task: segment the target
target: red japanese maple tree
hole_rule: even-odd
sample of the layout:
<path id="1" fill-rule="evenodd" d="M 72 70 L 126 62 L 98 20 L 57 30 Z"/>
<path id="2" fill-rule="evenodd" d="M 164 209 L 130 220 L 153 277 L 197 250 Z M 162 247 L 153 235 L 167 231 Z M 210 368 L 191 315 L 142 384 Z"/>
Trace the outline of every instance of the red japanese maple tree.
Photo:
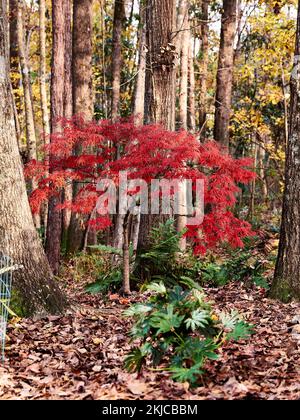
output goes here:
<path id="1" fill-rule="evenodd" d="M 38 188 L 30 195 L 30 201 L 33 212 L 39 212 L 41 204 L 52 195 L 59 194 L 66 184 L 72 182 L 80 182 L 83 186 L 71 202 L 65 202 L 60 205 L 61 208 L 68 208 L 74 212 L 93 215 L 88 222 L 93 229 L 102 230 L 111 225 L 110 216 L 96 215 L 95 206 L 101 192 L 97 191 L 97 182 L 99 178 L 109 178 L 118 183 L 120 171 L 127 171 L 129 179 L 142 179 L 149 182 L 153 179 L 170 179 L 179 178 L 190 179 L 194 182 L 198 179 L 204 179 L 205 204 L 208 210 L 201 225 L 187 226 L 186 236 L 190 238 L 196 254 L 201 254 L 225 241 L 234 247 L 243 247 L 243 238 L 252 234 L 250 224 L 235 217 L 232 211 L 239 190 L 238 183 L 248 183 L 256 176 L 249 168 L 252 163 L 251 159 L 234 159 L 214 141 L 200 142 L 192 135 L 184 131 L 170 132 L 157 125 L 151 125 L 136 127 L 132 120 L 121 120 L 113 125 L 110 121 L 86 122 L 77 116 L 70 120 L 61 120 L 62 131 L 52 135 L 51 143 L 45 151 L 44 161 L 31 161 L 26 167 L 26 177 L 37 181 Z M 75 156 L 73 150 L 80 150 L 80 154 Z"/>

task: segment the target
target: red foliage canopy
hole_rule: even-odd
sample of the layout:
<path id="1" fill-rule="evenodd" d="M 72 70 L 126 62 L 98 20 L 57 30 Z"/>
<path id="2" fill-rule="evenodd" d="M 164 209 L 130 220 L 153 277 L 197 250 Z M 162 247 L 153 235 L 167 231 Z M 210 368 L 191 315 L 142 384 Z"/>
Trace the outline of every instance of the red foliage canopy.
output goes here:
<path id="1" fill-rule="evenodd" d="M 26 178 L 37 180 L 38 188 L 31 193 L 30 201 L 33 212 L 39 212 L 41 204 L 51 196 L 59 193 L 69 182 L 80 182 L 82 186 L 72 202 L 63 202 L 59 208 L 68 208 L 77 213 L 92 214 L 100 193 L 96 188 L 98 178 L 109 178 L 118 183 L 120 171 L 127 171 L 129 179 L 142 179 L 149 182 L 153 179 L 180 179 L 204 179 L 205 206 L 210 209 L 205 215 L 202 225 L 187 226 L 187 236 L 193 240 L 195 253 L 202 253 L 225 241 L 235 247 L 243 246 L 242 239 L 252 234 L 250 224 L 236 218 L 230 210 L 236 204 L 236 194 L 239 190 L 238 183 L 248 183 L 256 176 L 249 168 L 252 163 L 251 159 L 234 159 L 213 140 L 202 144 L 192 135 L 184 131 L 170 132 L 160 126 L 152 125 L 136 127 L 131 119 L 113 124 L 109 121 L 93 122 L 86 122 L 75 116 L 72 120 L 61 120 L 62 131 L 52 135 L 51 142 L 45 151 L 46 157 L 42 162 L 32 161 L 25 168 Z M 94 229 L 104 229 L 110 225 L 110 218 L 97 215 L 88 222 Z M 77 156 L 73 154 L 77 149 Z"/>

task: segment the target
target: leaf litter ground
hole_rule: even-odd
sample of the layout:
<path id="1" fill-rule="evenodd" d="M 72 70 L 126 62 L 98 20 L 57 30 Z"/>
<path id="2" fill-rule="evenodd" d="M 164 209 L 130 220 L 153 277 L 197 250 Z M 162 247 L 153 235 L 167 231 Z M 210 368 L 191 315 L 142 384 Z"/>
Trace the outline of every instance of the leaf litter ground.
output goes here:
<path id="1" fill-rule="evenodd" d="M 91 296 L 81 292 L 75 293 L 78 304 L 76 310 L 60 317 L 54 316 L 36 320 L 24 319 L 8 327 L 7 359 L 4 367 L 0 368 L 0 399 L 126 399 L 176 400 L 205 399 L 300 399 L 300 304 L 293 303 L 286 305 L 265 298 L 260 289 L 246 289 L 241 283 L 234 283 L 218 289 L 207 289 L 207 294 L 219 310 L 237 309 L 247 321 L 255 325 L 255 334 L 250 340 L 237 343 L 228 343 L 222 348 L 218 362 L 208 362 L 206 366 L 206 374 L 201 380 L 198 388 L 190 389 L 187 384 L 178 384 L 173 382 L 166 373 L 147 370 L 140 376 L 128 374 L 123 368 L 123 360 L 129 348 L 127 333 L 130 327 L 128 321 L 122 317 L 122 312 L 128 305 L 128 300 L 112 295 L 109 301 L 103 302 L 99 296 Z"/>

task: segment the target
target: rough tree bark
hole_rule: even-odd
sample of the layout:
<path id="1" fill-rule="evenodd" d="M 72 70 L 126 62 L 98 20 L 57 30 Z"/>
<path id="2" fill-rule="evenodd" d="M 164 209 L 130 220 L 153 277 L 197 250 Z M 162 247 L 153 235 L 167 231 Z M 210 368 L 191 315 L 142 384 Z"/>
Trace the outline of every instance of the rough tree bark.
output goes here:
<path id="1" fill-rule="evenodd" d="M 167 130 L 175 131 L 176 75 L 176 67 L 178 55 L 177 50 L 178 45 L 176 28 L 176 0 L 147 0 L 146 4 L 147 60 L 146 83 L 145 112 L 145 121 L 148 123 L 157 123 L 162 124 Z M 139 249 L 147 249 L 149 242 L 149 233 L 151 229 L 158 221 L 162 221 L 162 216 L 141 215 L 140 228 L 138 246 Z"/>
<path id="2" fill-rule="evenodd" d="M 189 53 L 190 35 L 189 12 L 189 0 L 181 0 L 180 5 L 181 13 L 183 16 L 183 21 L 180 27 L 176 27 L 180 34 L 181 32 L 180 63 L 180 78 L 179 111 L 179 120 L 180 128 L 187 130 L 188 116 L 188 65 Z"/>
<path id="3" fill-rule="evenodd" d="M 20 74 L 19 69 L 18 44 L 17 19 L 18 4 L 18 0 L 9 0 L 9 24 L 10 46 L 10 68 L 11 82 L 14 95 L 13 96 L 13 103 L 14 115 L 17 137 L 20 150 L 21 148 L 21 132 L 19 118 L 16 103 L 20 101 L 20 96 L 21 95 L 17 94 L 20 84 L 19 77 Z"/>
<path id="4" fill-rule="evenodd" d="M 54 0 L 52 3 L 52 52 L 51 75 L 51 133 L 60 131 L 59 118 L 63 117 L 64 113 L 64 66 L 65 54 L 64 50 L 65 44 L 65 35 L 64 12 L 63 2 L 58 2 Z M 48 219 L 46 241 L 46 252 L 51 268 L 56 275 L 59 270 L 60 252 L 62 229 L 62 212 L 56 208 L 61 201 L 61 196 L 53 197 L 49 200 L 48 211 Z"/>
<path id="5" fill-rule="evenodd" d="M 289 138 L 287 148 L 284 198 L 283 203 L 282 222 L 278 257 L 276 266 L 274 279 L 271 290 L 271 297 L 287 302 L 294 298 L 300 300 L 300 209 L 299 205 L 300 199 L 300 64 L 299 60 L 300 50 L 300 0 L 298 6 L 297 29 L 295 55 L 295 64 L 291 79 L 291 93 L 290 116 Z"/>
<path id="6" fill-rule="evenodd" d="M 201 135 L 201 139 L 206 137 L 206 131 L 207 121 L 206 123 L 207 115 L 207 105 L 206 101 L 207 95 L 207 85 L 208 69 L 209 57 L 208 52 L 209 44 L 208 40 L 209 30 L 208 20 L 209 16 L 209 4 L 210 0 L 202 0 L 202 11 L 201 16 L 202 20 L 201 25 L 201 39 L 202 43 L 201 50 L 200 78 L 200 83 L 199 106 L 199 126 Z"/>
<path id="7" fill-rule="evenodd" d="M 166 129 L 175 130 L 175 110 L 176 88 L 176 67 L 177 55 L 175 42 L 176 32 L 176 0 L 148 0 L 146 13 L 147 27 L 147 44 L 148 48 L 147 61 L 147 70 L 146 77 L 148 77 L 150 84 L 149 110 L 150 121 L 162 124 Z"/>
<path id="8" fill-rule="evenodd" d="M 116 0 L 114 8 L 113 35 L 112 67 L 112 94 L 111 117 L 113 122 L 118 118 L 119 114 L 120 93 L 121 71 L 122 54 L 121 53 L 121 42 L 123 22 L 125 15 L 125 7 L 124 0 Z"/>
<path id="9" fill-rule="evenodd" d="M 18 44 L 18 51 L 20 63 L 22 78 L 23 91 L 24 95 L 25 113 L 26 134 L 27 146 L 27 156 L 28 160 L 37 159 L 37 143 L 35 127 L 33 104 L 32 105 L 31 89 L 30 74 L 29 70 L 27 48 L 26 48 L 23 17 L 24 1 L 20 0 L 18 2 L 17 24 Z"/>
<path id="10" fill-rule="evenodd" d="M 223 7 L 221 33 L 217 79 L 217 86 L 215 107 L 215 111 L 214 139 L 227 147 L 229 146 L 229 126 L 231 114 L 232 83 L 233 73 L 234 51 L 234 41 L 236 32 L 237 16 L 237 0 L 223 0 Z"/>
<path id="11" fill-rule="evenodd" d="M 24 266 L 14 274 L 14 284 L 25 310 L 27 314 L 39 314 L 47 312 L 54 313 L 62 312 L 66 304 L 65 298 L 53 280 L 50 268 L 34 226 L 27 196 L 21 161 L 19 153 L 15 129 L 12 102 L 12 94 L 10 88 L 8 59 L 9 55 L 8 40 L 7 36 L 8 32 L 6 9 L 6 0 L 0 0 L 0 132 L 0 252 L 12 258 L 15 264 Z"/>
<path id="12" fill-rule="evenodd" d="M 72 69 L 73 91 L 73 114 L 80 115 L 85 119 L 90 121 L 93 117 L 93 101 L 92 78 L 92 12 L 93 0 L 74 0 L 73 7 L 73 46 Z M 85 219 L 80 215 L 72 213 L 68 235 L 67 248 L 70 253 L 76 252 L 83 248 L 85 233 Z M 76 196 L 81 187 L 77 182 L 73 187 L 73 196 Z M 79 153 L 79 150 L 75 150 L 75 153 Z"/>

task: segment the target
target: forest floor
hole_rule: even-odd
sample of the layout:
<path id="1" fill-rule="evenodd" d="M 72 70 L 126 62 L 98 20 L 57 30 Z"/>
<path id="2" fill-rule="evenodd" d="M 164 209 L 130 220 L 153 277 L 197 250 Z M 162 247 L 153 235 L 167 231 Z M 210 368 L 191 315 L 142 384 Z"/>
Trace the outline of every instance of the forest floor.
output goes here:
<path id="1" fill-rule="evenodd" d="M 174 383 L 166 373 L 158 373 L 147 369 L 140 378 L 123 370 L 123 359 L 129 348 L 127 332 L 130 327 L 128 321 L 122 317 L 122 312 L 128 305 L 128 301 L 113 295 L 105 304 L 99 296 L 92 296 L 78 291 L 74 294 L 79 304 L 77 310 L 62 317 L 52 316 L 37 320 L 23 319 L 8 327 L 7 360 L 5 366 L 0 369 L 0 399 L 148 399 L 152 400 L 169 399 L 183 400 L 198 399 L 300 399 L 300 304 L 293 303 L 286 305 L 265 298 L 259 289 L 247 289 L 239 283 L 233 283 L 222 288 L 206 290 L 211 300 L 215 301 L 218 308 L 224 310 L 237 309 L 247 321 L 255 325 L 255 333 L 250 340 L 237 343 L 228 343 L 222 349 L 219 360 L 207 363 L 201 386 L 195 389 L 190 389 L 187 384 Z"/>

